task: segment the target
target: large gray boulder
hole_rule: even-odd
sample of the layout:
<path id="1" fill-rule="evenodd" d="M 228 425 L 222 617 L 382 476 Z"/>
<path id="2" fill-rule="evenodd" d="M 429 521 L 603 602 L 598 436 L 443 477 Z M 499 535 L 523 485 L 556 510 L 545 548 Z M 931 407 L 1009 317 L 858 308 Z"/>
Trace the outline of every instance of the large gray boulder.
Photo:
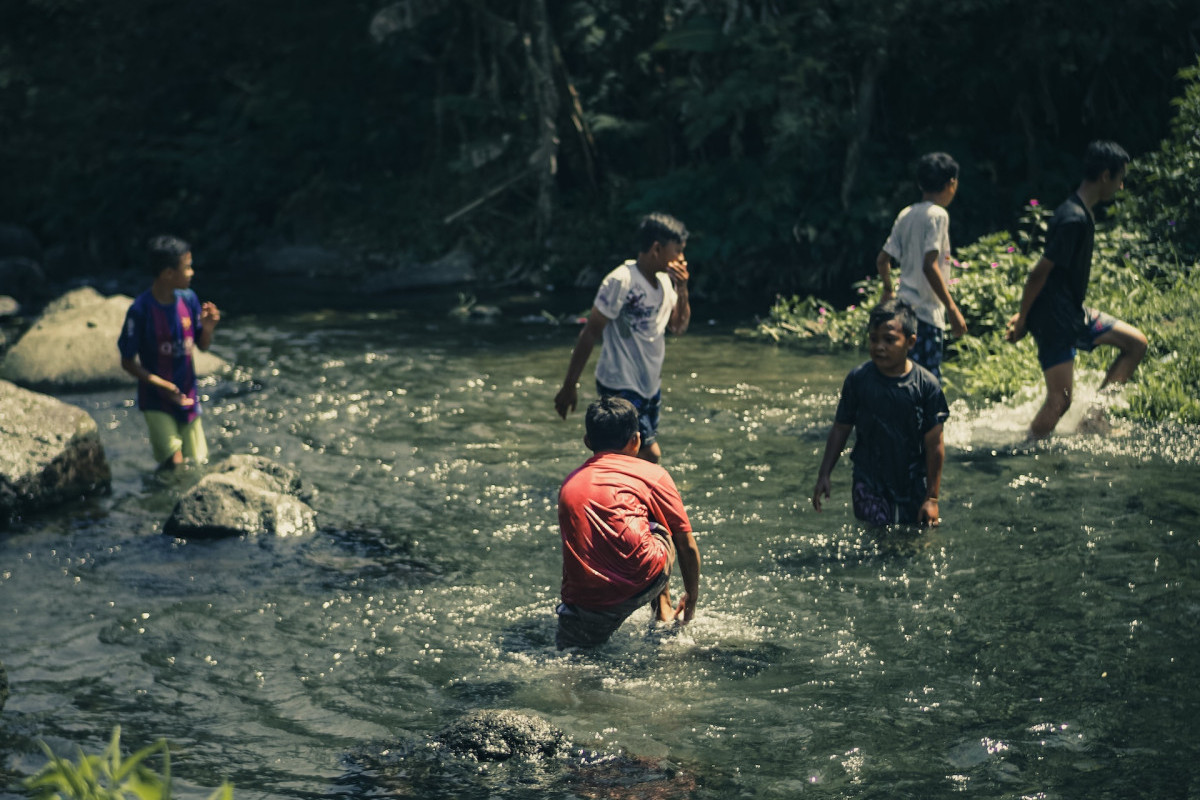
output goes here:
<path id="1" fill-rule="evenodd" d="M 508 710 L 480 710 L 467 715 L 437 734 L 436 740 L 454 753 L 473 757 L 480 761 L 503 761 L 515 757 L 533 758 L 538 757 L 552 757 L 568 749 L 570 744 L 566 735 L 559 729 L 539 717 Z"/>
<path id="2" fill-rule="evenodd" d="M 37 321 L 8 351 L 0 363 L 0 377 L 27 387 L 48 391 L 68 391 L 93 389 L 125 384 L 131 385 L 136 381 L 121 368 L 116 343 L 132 298 L 119 294 L 106 297 L 89 286 L 72 291 L 51 302 Z M 198 375 L 218 374 L 229 370 L 228 364 L 215 355 L 196 349 L 195 362 Z"/>
<path id="3" fill-rule="evenodd" d="M 23 389 L 9 382 L 0 380 L 0 475 L 0 527 L 6 526 L 13 517 L 107 489 L 111 481 L 111 473 L 100 439 L 96 423 L 85 411 L 51 397 Z"/>
<path id="4" fill-rule="evenodd" d="M 260 456 L 234 455 L 219 463 L 179 500 L 163 528 L 165 534 L 181 538 L 206 538 L 264 534 L 283 537 L 313 533 L 316 529 L 316 513 L 308 504 L 311 498 L 297 472 Z"/>

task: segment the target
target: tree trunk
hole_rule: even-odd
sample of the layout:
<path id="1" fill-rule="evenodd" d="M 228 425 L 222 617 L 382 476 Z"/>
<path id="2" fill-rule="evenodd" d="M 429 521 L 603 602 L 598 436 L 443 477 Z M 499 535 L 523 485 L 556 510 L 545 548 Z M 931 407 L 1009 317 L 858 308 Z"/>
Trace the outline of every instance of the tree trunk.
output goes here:
<path id="1" fill-rule="evenodd" d="M 555 204 L 555 181 L 558 145 L 557 123 L 559 100 L 554 81 L 552 35 L 546 8 L 546 0 L 528 0 L 529 16 L 533 31 L 525 36 L 527 59 L 533 87 L 537 118 L 537 148 L 531 158 L 531 165 L 536 169 L 538 185 L 536 220 L 537 242 L 539 247 L 543 247 L 553 219 Z"/>

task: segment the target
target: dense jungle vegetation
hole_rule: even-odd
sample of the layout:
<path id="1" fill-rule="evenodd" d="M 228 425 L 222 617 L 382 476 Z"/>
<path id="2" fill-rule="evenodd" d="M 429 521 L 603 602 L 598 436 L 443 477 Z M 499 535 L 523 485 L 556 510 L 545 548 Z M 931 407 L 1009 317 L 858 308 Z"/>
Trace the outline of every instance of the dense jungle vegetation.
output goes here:
<path id="1" fill-rule="evenodd" d="M 776 293 L 815 292 L 838 298 L 866 272 L 895 212 L 913 198 L 912 163 L 923 151 L 947 149 L 963 164 L 962 189 L 953 209 L 952 240 L 962 243 L 1014 226 L 1026 199 L 1068 192 L 1085 142 L 1100 137 L 1120 140 L 1135 157 L 1154 149 L 1167 132 L 1170 99 L 1182 90 L 1176 75 L 1200 49 L 1200 10 L 1178 0 L 1022 2 L 1015 0 L 895 0 L 562 0 L 346 0 L 338 3 L 268 0 L 106 0 L 9 0 L 0 6 L 0 220 L 29 227 L 44 244 L 69 244 L 95 270 L 127 262 L 135 242 L 164 229 L 202 243 L 210 263 L 264 243 L 316 243 L 354 254 L 388 250 L 430 259 L 462 243 L 493 280 L 561 284 L 625 256 L 632 219 L 648 209 L 668 210 L 689 223 L 696 296 L 740 300 L 765 308 Z"/>

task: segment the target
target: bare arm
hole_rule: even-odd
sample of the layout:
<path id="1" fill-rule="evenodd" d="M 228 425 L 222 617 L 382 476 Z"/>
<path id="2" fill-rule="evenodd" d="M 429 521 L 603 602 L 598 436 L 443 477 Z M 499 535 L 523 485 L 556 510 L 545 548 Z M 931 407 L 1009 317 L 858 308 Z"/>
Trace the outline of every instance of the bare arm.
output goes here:
<path id="1" fill-rule="evenodd" d="M 698 548 L 693 535 L 690 531 L 678 533 L 672 533 L 672 539 L 676 549 L 678 562 L 683 580 L 685 594 L 680 600 L 675 619 L 684 625 L 694 617 L 699 591 L 699 580 L 701 560 Z"/>
<path id="2" fill-rule="evenodd" d="M 821 509 L 821 497 L 828 499 L 830 495 L 831 485 L 830 479 L 831 473 L 845 447 L 853 427 L 849 424 L 835 423 L 832 428 L 828 437 L 825 452 L 818 473 L 818 478 L 813 491 L 812 500 L 813 507 L 820 513 Z"/>
<path id="3" fill-rule="evenodd" d="M 1044 287 L 1048 277 L 1055 265 L 1052 261 L 1042 256 L 1032 270 L 1024 286 L 1019 311 L 1010 319 L 1006 333 L 1007 340 L 1011 342 L 1017 342 L 1026 334 L 1027 316 L 1035 301 Z"/>
<path id="4" fill-rule="evenodd" d="M 601 339 L 603 332 L 609 321 L 597 308 L 593 307 L 583 328 L 580 333 L 572 353 L 563 385 L 555 396 L 555 408 L 560 417 L 566 418 L 568 411 L 574 411 L 577 404 L 577 383 L 597 342 Z"/>
<path id="5" fill-rule="evenodd" d="M 918 514 L 918 522 L 934 526 L 940 524 L 940 517 L 938 503 L 941 477 L 945 455 L 943 435 L 943 426 L 939 424 L 930 430 L 925 436 L 926 466 L 926 497 Z"/>
<path id="6" fill-rule="evenodd" d="M 122 358 L 121 363 L 122 368 L 141 383 L 145 383 L 169 396 L 176 405 L 181 405 L 187 400 L 180 391 L 176 385 L 164 378 L 151 372 L 143 367 L 137 358 Z"/>
<path id="7" fill-rule="evenodd" d="M 690 323 L 691 310 L 689 301 L 688 286 L 689 273 L 687 267 L 687 262 L 681 254 L 677 260 L 668 265 L 668 272 L 677 294 L 677 301 L 668 323 L 668 330 L 673 334 L 680 335 L 685 333 Z"/>
<path id="8" fill-rule="evenodd" d="M 210 302 L 204 302 L 202 306 L 200 322 L 200 330 L 195 340 L 196 346 L 203 351 L 207 351 L 210 346 L 215 328 L 220 320 L 220 312 L 216 305 Z"/>
<path id="9" fill-rule="evenodd" d="M 890 255 L 882 249 L 877 256 L 876 263 L 877 271 L 881 279 L 883 289 L 880 302 L 884 302 L 895 297 L 895 292 L 891 274 L 892 261 Z"/>
<path id="10" fill-rule="evenodd" d="M 939 254 L 938 250 L 932 250 L 925 253 L 923 265 L 923 273 L 935 295 L 947 310 L 950 318 L 951 329 L 955 336 L 963 336 L 966 332 L 966 326 L 964 318 L 951 296 L 943 275 L 937 265 Z"/>

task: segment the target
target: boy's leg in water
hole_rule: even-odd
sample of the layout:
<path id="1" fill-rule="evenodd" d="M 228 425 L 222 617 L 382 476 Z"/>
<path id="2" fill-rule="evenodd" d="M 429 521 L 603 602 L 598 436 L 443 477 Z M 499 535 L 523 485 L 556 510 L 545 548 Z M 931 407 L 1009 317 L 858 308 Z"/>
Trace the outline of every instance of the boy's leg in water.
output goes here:
<path id="1" fill-rule="evenodd" d="M 1031 423 L 1029 432 L 1030 438 L 1039 439 L 1048 437 L 1071 404 L 1073 387 L 1073 359 L 1047 368 L 1044 372 L 1048 395 Z"/>
<path id="2" fill-rule="evenodd" d="M 1110 366 L 1100 388 L 1116 383 L 1124 383 L 1128 381 L 1144 356 L 1148 346 L 1148 340 L 1140 330 L 1126 323 L 1117 321 L 1110 329 L 1096 338 L 1095 343 L 1115 346 L 1121 351 Z"/>

